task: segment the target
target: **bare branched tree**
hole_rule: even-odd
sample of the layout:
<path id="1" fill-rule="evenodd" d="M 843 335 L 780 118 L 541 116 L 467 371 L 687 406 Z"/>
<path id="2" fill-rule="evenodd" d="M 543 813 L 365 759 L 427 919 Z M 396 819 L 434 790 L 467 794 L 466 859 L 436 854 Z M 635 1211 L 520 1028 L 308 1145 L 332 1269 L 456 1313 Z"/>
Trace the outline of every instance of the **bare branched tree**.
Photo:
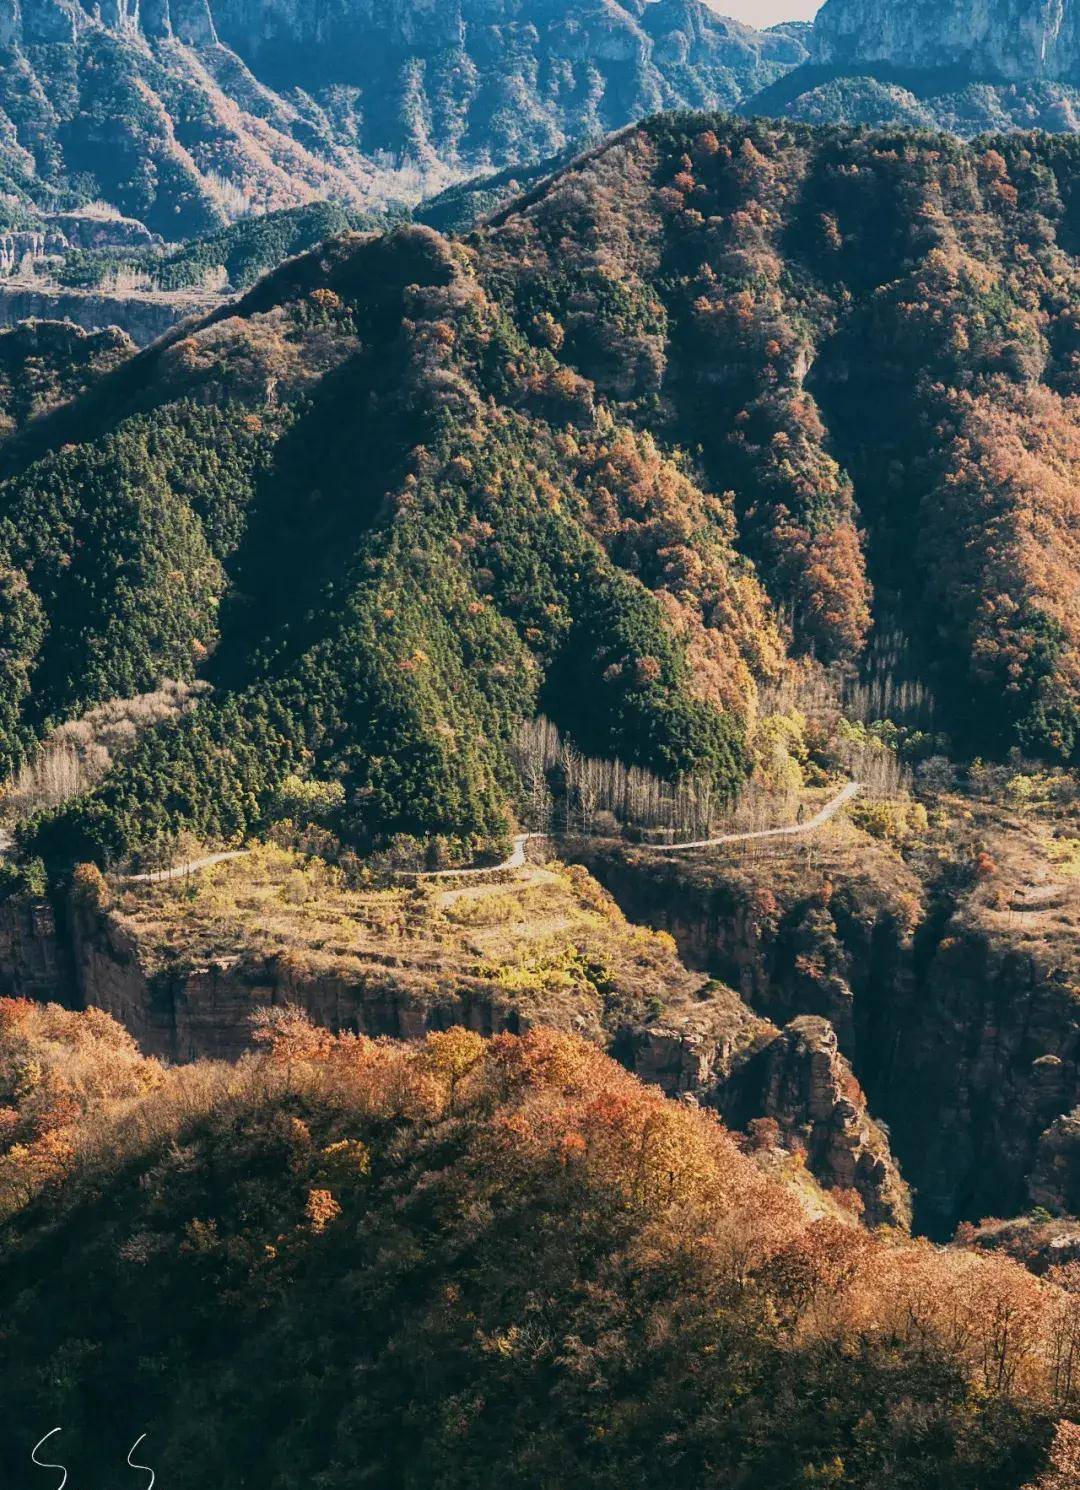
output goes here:
<path id="1" fill-rule="evenodd" d="M 586 757 L 571 741 L 564 739 L 551 721 L 541 717 L 523 725 L 514 743 L 514 760 L 521 779 L 523 812 L 529 827 L 538 832 L 557 827 L 589 834 L 599 830 L 603 821 L 643 830 L 663 831 L 668 838 L 706 836 L 721 811 L 730 806 L 718 795 L 714 783 L 705 776 L 688 776 L 672 783 L 643 768 L 624 764 L 623 760 Z"/>
<path id="2" fill-rule="evenodd" d="M 140 732 L 188 710 L 209 688 L 205 683 L 168 682 L 153 692 L 127 699 L 110 701 L 95 707 L 79 719 L 68 721 L 45 738 L 34 757 L 0 789 L 0 807 L 7 818 L 21 821 L 36 811 L 53 808 L 93 788 L 134 743 Z"/>

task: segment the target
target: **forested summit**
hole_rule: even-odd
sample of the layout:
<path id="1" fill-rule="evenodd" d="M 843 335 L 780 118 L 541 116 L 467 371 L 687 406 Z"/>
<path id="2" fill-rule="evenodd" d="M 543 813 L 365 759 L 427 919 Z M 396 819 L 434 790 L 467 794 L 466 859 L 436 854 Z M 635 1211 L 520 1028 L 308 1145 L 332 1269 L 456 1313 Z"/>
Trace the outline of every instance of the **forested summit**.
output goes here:
<path id="1" fill-rule="evenodd" d="M 196 676 L 214 685 L 189 710 L 148 727 L 98 787 L 32 828 L 33 843 L 55 860 L 116 857 L 183 827 L 214 840 L 239 838 L 272 817 L 281 780 L 297 772 L 332 786 L 341 832 L 365 846 L 398 832 L 493 839 L 503 833 L 514 780 L 507 747 L 522 720 L 542 709 L 585 751 L 734 790 L 744 774 L 760 690 L 800 655 L 843 668 L 858 665 L 874 626 L 901 629 L 963 747 L 1076 760 L 1080 735 L 1077 227 L 1080 146 L 1066 138 L 1012 137 L 971 148 L 950 139 L 679 116 L 659 118 L 595 152 L 469 239 L 450 241 L 425 228 L 334 240 L 265 279 L 231 309 L 173 334 L 7 444 L 0 496 L 4 605 L 4 763 L 17 767 L 42 733 L 97 703 Z"/>

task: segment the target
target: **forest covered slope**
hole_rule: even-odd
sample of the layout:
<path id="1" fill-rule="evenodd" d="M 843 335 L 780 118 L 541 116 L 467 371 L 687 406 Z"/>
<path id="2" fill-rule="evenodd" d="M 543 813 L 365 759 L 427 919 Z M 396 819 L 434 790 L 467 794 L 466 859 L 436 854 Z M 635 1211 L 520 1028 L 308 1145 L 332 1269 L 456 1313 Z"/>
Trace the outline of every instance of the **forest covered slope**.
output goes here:
<path id="1" fill-rule="evenodd" d="M 590 155 L 472 237 L 455 243 L 423 227 L 337 240 L 284 266 L 232 307 L 173 334 L 4 447 L 0 521 L 6 591 L 2 749 L 15 767 L 43 732 L 98 702 L 199 675 L 215 690 L 184 718 L 150 729 L 96 791 L 37 827 L 35 842 L 58 860 L 118 856 L 178 828 L 230 840 L 263 822 L 284 775 L 300 770 L 344 793 L 337 826 L 364 845 L 398 832 L 498 838 L 513 780 L 506 748 L 520 721 L 541 708 L 586 751 L 675 776 L 707 777 L 722 795 L 742 780 L 758 695 L 792 655 L 857 664 L 874 623 L 909 637 L 914 668 L 941 694 L 954 738 L 973 751 L 1025 750 L 1075 762 L 1080 736 L 1080 596 L 1077 592 L 1077 148 L 1071 140 L 1014 138 L 970 149 L 951 139 L 864 134 L 700 116 L 659 120 Z"/>
<path id="2" fill-rule="evenodd" d="M 546 1030 L 484 1038 L 456 1028 L 407 1046 L 318 1030 L 288 1010 L 267 1011 L 256 1029 L 263 1053 L 236 1067 L 205 1064 L 167 1070 L 146 1059 L 104 1014 L 0 1003 L 0 1070 L 35 1064 L 47 1078 L 4 1111 L 18 1132 L 36 1122 L 43 1136 L 11 1148 L 0 1163 L 0 1203 L 6 1216 L 0 1288 L 12 1303 L 0 1345 L 0 1379 L 10 1411 L 0 1429 L 0 1449 L 21 1465 L 27 1424 L 62 1423 L 46 1457 L 100 1478 L 146 1433 L 137 1458 L 181 1490 L 218 1482 L 267 1486 L 516 1486 L 661 1487 L 674 1477 L 772 1490 L 822 1484 L 865 1490 L 1009 1490 L 1068 1482 L 1038 1475 L 1075 1393 L 1076 1297 L 1005 1258 L 939 1250 L 886 1230 L 873 1234 L 822 1206 L 793 1163 L 777 1172 L 730 1136 L 712 1115 L 649 1090 L 583 1040 Z M 1072 1430 L 1059 1429 L 1057 1464 L 1067 1467 Z"/>
<path id="3" fill-rule="evenodd" d="M 456 237 L 415 222 L 362 232 L 341 208 L 300 208 L 224 230 L 158 261 L 190 287 L 209 267 L 245 293 L 139 351 L 121 335 L 32 323 L 0 336 L 0 1387 L 0 1477 L 20 1485 L 37 1435 L 74 1484 L 111 1484 L 127 1455 L 177 1490 L 256 1485 L 262 1490 L 667 1490 L 673 1483 L 757 1490 L 1076 1490 L 1080 1474 L 1080 1278 L 1074 1217 L 1080 1186 L 1080 586 L 1080 141 L 1016 133 L 983 140 L 678 113 L 624 129 Z M 310 35 L 296 10 L 178 4 L 139 21 L 191 47 L 227 21 L 272 70 L 280 38 L 343 44 L 337 9 Z M 385 7 L 403 47 L 474 11 Z M 664 1 L 597 12 L 658 23 Z M 451 225 L 472 189 L 442 198 Z M 100 22 L 131 39 L 127 12 Z"/>

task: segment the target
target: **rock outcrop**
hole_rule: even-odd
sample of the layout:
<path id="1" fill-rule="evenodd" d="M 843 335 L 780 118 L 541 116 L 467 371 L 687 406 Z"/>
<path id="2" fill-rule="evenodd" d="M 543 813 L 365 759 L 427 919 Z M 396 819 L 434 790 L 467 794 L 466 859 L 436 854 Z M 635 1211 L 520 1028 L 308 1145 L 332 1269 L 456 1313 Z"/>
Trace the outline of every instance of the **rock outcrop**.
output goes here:
<path id="1" fill-rule="evenodd" d="M 91 333 L 113 327 L 120 328 L 137 347 L 146 346 L 182 321 L 204 315 L 218 306 L 219 298 L 185 292 L 105 292 L 57 289 L 5 282 L 0 278 L 0 328 L 13 328 L 29 320 L 68 323 Z"/>
<path id="2" fill-rule="evenodd" d="M 135 348 L 131 340 L 116 328 L 90 333 L 68 322 L 30 319 L 21 321 L 13 328 L 0 330 L 0 435 L 7 435 L 85 391 L 131 356 Z"/>
<path id="3" fill-rule="evenodd" d="M 258 1008 L 288 1004 L 302 1008 L 315 1023 L 337 1032 L 348 1030 L 375 1038 L 418 1039 L 430 1031 L 459 1025 L 489 1035 L 506 1030 L 517 1033 L 530 1022 L 519 1017 L 511 1001 L 494 999 L 490 990 L 460 990 L 444 995 L 393 971 L 355 979 L 296 969 L 285 958 L 258 960 L 223 958 L 149 972 L 143 964 L 139 944 L 107 915 L 100 920 L 83 912 L 75 918 L 75 962 L 79 1003 L 104 1009 L 134 1034 L 144 1052 L 178 1063 L 203 1058 L 234 1060 L 252 1048 L 250 1018 Z"/>
<path id="4" fill-rule="evenodd" d="M 867 1224 L 911 1225 L 911 1198 L 883 1131 L 869 1116 L 866 1098 L 839 1047 L 836 1031 L 826 1019 L 810 1016 L 797 1017 L 781 1030 L 754 1018 L 740 1001 L 731 997 L 728 1016 L 709 1034 L 665 1021 L 626 1032 L 614 1051 L 642 1079 L 660 1085 L 669 1096 L 688 1097 L 718 1109 L 732 1127 L 742 1129 L 758 1119 L 772 1120 L 782 1144 L 806 1155 L 807 1168 L 826 1189 L 857 1197 Z"/>
<path id="5" fill-rule="evenodd" d="M 809 1168 L 826 1188 L 858 1195 L 867 1224 L 910 1225 L 911 1199 L 891 1153 L 886 1135 L 868 1114 L 866 1099 L 846 1059 L 840 1054 L 836 1032 L 826 1019 L 803 1015 L 792 1021 L 748 1063 L 720 1098 L 720 1106 L 735 1123 L 747 1122 L 746 1113 L 774 1119 L 789 1142 L 794 1139 L 804 1147 Z"/>
<path id="6" fill-rule="evenodd" d="M 1080 950 L 1068 926 L 1042 941 L 1028 937 L 1007 918 L 965 902 L 924 904 L 918 882 L 895 857 L 866 848 L 858 866 L 824 860 L 813 870 L 793 859 L 695 868 L 627 849 L 592 846 L 580 856 L 629 917 L 670 931 L 686 963 L 731 984 L 756 1012 L 782 1025 L 807 1014 L 829 1019 L 875 1114 L 889 1124 L 891 1148 L 916 1192 L 917 1225 L 937 1237 L 948 1237 L 959 1221 L 1015 1214 L 1031 1201 L 1062 1212 L 1080 1208 L 1080 1124 L 1065 1115 L 1080 1103 Z"/>
<path id="7" fill-rule="evenodd" d="M 753 1013 L 729 988 L 707 982 L 689 1004 L 673 995 L 671 1008 L 646 1021 L 628 1015 L 605 1026 L 588 1004 L 531 1006 L 487 981 L 465 975 L 445 983 L 399 956 L 387 955 L 384 966 L 358 964 L 352 973 L 319 971 L 285 957 L 229 956 L 156 965 L 127 920 L 84 906 L 71 907 L 78 1002 L 102 1008 L 127 1027 L 145 1052 L 176 1062 L 206 1057 L 234 1060 L 251 1047 L 250 1017 L 257 1008 L 285 1004 L 302 1007 L 314 1022 L 331 1029 L 406 1040 L 458 1025 L 483 1033 L 519 1032 L 536 1023 L 566 1024 L 606 1047 L 641 1078 L 668 1093 L 718 1109 L 732 1126 L 744 1127 L 755 1118 L 773 1119 L 782 1144 L 806 1155 L 807 1168 L 826 1189 L 857 1195 L 867 1224 L 910 1224 L 910 1199 L 882 1131 L 870 1119 L 862 1092 L 838 1046 L 835 1032 L 825 1019 L 799 1018 L 782 1031 Z"/>
<path id="8" fill-rule="evenodd" d="M 1080 1106 L 1057 1117 L 1040 1136 L 1037 1147 L 1035 1164 L 1028 1183 L 1028 1194 L 1032 1204 L 1044 1208 L 1053 1214 L 1076 1216 L 1080 1211 Z"/>
<path id="9" fill-rule="evenodd" d="M 987 1218 L 977 1226 L 965 1224 L 958 1231 L 955 1244 L 977 1250 L 1005 1253 L 1041 1277 L 1051 1270 L 1080 1262 L 1080 1223 L 1072 1216 L 1047 1216 L 1044 1209 L 1037 1207 L 1029 1214 L 1007 1219 Z"/>
<path id="10" fill-rule="evenodd" d="M 145 248 L 159 241 L 138 221 L 122 217 L 90 212 L 71 211 L 44 214 L 44 219 L 55 245 L 79 249 L 110 249 L 119 250 Z"/>
<path id="11" fill-rule="evenodd" d="M 844 1048 L 850 1055 L 856 1047 L 856 1011 L 864 1012 L 872 988 L 908 989 L 912 975 L 911 915 L 919 913 L 920 888 L 916 879 L 883 855 L 868 856 L 867 873 L 854 880 L 842 874 L 795 872 L 785 883 L 774 876 L 768 864 L 700 875 L 674 858 L 655 859 L 631 850 L 582 841 L 574 850 L 631 919 L 666 930 L 674 937 L 684 962 L 732 986 L 753 1009 L 780 1025 L 803 1013 L 826 1017 L 837 1030 Z"/>
<path id="12" fill-rule="evenodd" d="M 946 131 L 968 139 L 987 132 L 1036 129 L 1056 133 L 1080 131 L 1080 9 L 1074 0 L 918 0 L 908 5 L 895 0 L 829 0 L 820 10 L 810 38 L 811 60 L 767 87 L 743 106 L 745 112 L 813 123 Z"/>
<path id="13" fill-rule="evenodd" d="M 71 976 L 64 943 L 58 933 L 53 907 L 47 899 L 17 894 L 0 903 L 0 996 L 25 998 L 47 1002 L 64 1002 L 70 992 Z"/>
<path id="14" fill-rule="evenodd" d="M 0 234 L 0 275 L 9 275 L 19 268 L 27 259 L 34 260 L 42 258 L 46 253 L 67 247 L 67 241 L 57 235 L 51 235 L 39 229 L 11 230 Z"/>

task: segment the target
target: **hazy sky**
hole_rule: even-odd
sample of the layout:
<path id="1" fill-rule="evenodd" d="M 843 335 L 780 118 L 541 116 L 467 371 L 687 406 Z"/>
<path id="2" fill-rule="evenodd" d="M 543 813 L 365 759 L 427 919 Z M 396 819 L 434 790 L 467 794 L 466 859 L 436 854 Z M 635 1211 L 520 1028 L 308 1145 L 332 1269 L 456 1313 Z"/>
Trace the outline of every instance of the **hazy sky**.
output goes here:
<path id="1" fill-rule="evenodd" d="M 749 24 L 761 27 L 770 25 L 780 21 L 793 19 L 810 20 L 820 6 L 821 0 L 710 0 L 714 8 Z"/>

